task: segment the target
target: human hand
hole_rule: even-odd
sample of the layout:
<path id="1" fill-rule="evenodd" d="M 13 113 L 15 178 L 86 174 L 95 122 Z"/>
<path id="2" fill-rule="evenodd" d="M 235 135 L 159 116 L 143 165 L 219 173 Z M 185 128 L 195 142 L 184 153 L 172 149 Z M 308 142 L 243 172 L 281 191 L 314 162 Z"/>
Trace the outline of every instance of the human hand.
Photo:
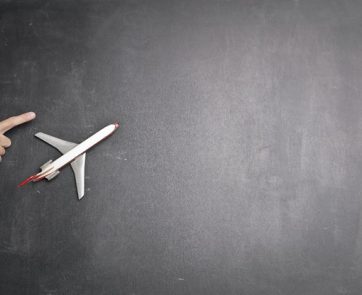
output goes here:
<path id="1" fill-rule="evenodd" d="M 5 133 L 11 129 L 19 125 L 27 122 L 33 120 L 36 116 L 37 115 L 33 112 L 29 112 L 20 115 L 11 117 L 3 121 L 0 121 L 0 163 L 2 159 L 1 156 L 5 155 L 5 149 L 11 146 L 11 140 L 3 134 Z"/>

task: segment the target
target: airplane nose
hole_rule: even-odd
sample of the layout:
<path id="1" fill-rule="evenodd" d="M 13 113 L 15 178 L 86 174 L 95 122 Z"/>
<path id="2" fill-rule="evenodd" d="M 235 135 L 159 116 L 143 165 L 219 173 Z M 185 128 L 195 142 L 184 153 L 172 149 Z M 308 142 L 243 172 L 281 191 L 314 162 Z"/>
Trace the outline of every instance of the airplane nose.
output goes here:
<path id="1" fill-rule="evenodd" d="M 117 122 L 115 123 L 114 124 L 116 129 L 120 127 L 118 126 L 120 126 L 118 122 Z"/>

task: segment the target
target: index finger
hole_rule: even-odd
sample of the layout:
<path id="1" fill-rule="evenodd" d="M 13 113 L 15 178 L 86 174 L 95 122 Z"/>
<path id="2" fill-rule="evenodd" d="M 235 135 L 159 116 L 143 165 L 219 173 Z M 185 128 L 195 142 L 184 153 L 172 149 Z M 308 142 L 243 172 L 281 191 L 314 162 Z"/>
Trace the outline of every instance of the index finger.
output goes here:
<path id="1" fill-rule="evenodd" d="M 34 112 L 30 112 L 19 115 L 11 117 L 5 120 L 0 122 L 0 133 L 4 133 L 15 127 L 19 125 L 27 122 L 33 120 L 36 116 Z"/>

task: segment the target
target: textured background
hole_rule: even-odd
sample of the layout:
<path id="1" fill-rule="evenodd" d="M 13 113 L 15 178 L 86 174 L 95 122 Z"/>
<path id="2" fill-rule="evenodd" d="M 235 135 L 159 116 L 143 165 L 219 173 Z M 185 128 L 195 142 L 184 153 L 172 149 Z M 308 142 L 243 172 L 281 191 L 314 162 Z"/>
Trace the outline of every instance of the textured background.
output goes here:
<path id="1" fill-rule="evenodd" d="M 146 1 L 69 1 L 1 1 L 0 6 L 0 119 L 26 111 L 35 111 L 38 115 L 36 121 L 8 132 L 13 142 L 0 167 L 0 294 L 186 294 L 307 295 L 362 294 L 362 234 L 361 230 L 362 120 L 362 2 L 334 0 Z M 37 183 L 19 189 L 15 186 L 48 160 L 59 156 L 57 151 L 32 136 L 39 131 L 72 141 L 80 141 L 104 126 L 118 120 L 122 126 L 114 135 L 88 153 L 86 171 L 86 197 L 81 201 L 77 200 L 73 175 L 69 166 L 54 181 Z"/>

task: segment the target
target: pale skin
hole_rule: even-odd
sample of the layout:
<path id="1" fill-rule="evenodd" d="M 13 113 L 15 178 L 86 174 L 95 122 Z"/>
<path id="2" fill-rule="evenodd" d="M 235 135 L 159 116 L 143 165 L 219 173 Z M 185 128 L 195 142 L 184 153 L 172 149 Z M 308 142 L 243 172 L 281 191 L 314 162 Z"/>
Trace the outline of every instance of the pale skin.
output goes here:
<path id="1" fill-rule="evenodd" d="M 10 117 L 0 122 L 0 162 L 1 160 L 1 156 L 4 156 L 6 152 L 6 149 L 10 147 L 11 145 L 11 141 L 8 137 L 4 135 L 6 132 L 19 125 L 23 124 L 32 120 L 37 116 L 34 112 L 28 112 L 17 116 Z"/>

